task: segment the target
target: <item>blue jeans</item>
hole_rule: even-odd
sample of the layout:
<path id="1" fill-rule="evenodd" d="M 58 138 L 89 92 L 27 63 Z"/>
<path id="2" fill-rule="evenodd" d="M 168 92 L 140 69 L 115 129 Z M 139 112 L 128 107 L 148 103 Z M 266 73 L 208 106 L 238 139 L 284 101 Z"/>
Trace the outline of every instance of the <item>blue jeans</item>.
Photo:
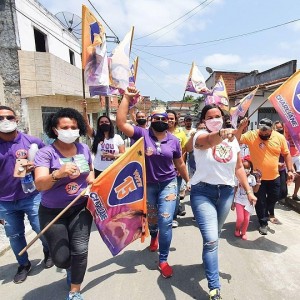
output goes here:
<path id="1" fill-rule="evenodd" d="M 192 209 L 203 239 L 203 250 L 202 257 L 205 269 L 206 277 L 208 281 L 208 286 L 210 290 L 216 289 L 220 289 L 218 255 L 218 241 L 222 227 L 229 212 L 233 199 L 234 189 L 232 186 L 224 185 L 213 185 L 202 182 L 191 186 L 190 199 Z"/>
<path id="2" fill-rule="evenodd" d="M 156 183 L 147 183 L 147 214 L 149 229 L 151 237 L 156 237 L 159 230 L 159 261 L 163 262 L 167 261 L 170 246 L 172 238 L 172 225 L 173 217 L 176 205 L 177 191 L 177 179 L 175 178 L 168 181 Z"/>
<path id="3" fill-rule="evenodd" d="M 177 176 L 177 192 L 176 205 L 173 217 L 173 220 L 176 220 L 177 219 L 178 211 L 179 213 L 180 199 L 180 191 L 183 180 L 181 176 Z"/>
<path id="4" fill-rule="evenodd" d="M 39 222 L 38 211 L 41 199 L 40 193 L 38 193 L 16 201 L 0 201 L 0 218 L 5 220 L 4 228 L 5 228 L 6 235 L 9 239 L 11 247 L 15 255 L 19 265 L 26 265 L 28 261 L 28 254 L 26 251 L 21 257 L 17 254 L 27 245 L 25 237 L 25 229 L 24 218 L 25 214 L 26 214 L 32 228 L 36 233 L 40 233 L 40 226 Z M 44 252 L 48 252 L 47 242 L 43 236 L 39 239 L 41 239 L 43 246 Z"/>

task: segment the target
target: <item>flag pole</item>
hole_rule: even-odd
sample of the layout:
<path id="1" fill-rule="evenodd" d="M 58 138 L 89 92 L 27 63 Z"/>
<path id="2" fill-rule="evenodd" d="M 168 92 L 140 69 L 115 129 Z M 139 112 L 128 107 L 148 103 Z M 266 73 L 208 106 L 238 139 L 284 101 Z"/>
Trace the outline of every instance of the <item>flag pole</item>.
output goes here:
<path id="1" fill-rule="evenodd" d="M 258 106 L 247 118 L 249 119 L 252 115 L 253 116 L 254 113 L 264 104 L 268 101 L 268 98 Z"/>
<path id="2" fill-rule="evenodd" d="M 26 247 L 25 247 L 20 251 L 18 255 L 20 256 L 24 254 L 36 241 L 38 239 L 61 217 L 64 213 L 80 199 L 86 192 L 90 187 L 90 185 L 82 191 L 78 196 L 61 211 L 46 227 L 29 243 L 28 243 Z"/>

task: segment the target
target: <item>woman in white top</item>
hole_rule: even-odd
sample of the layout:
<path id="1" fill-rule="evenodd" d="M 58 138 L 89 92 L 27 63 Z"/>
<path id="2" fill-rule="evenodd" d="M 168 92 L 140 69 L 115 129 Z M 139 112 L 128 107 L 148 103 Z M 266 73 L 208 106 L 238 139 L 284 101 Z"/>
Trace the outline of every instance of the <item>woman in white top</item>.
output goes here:
<path id="1" fill-rule="evenodd" d="M 93 164 L 94 164 L 94 168 L 95 178 L 110 165 L 112 164 L 114 160 L 118 158 L 121 154 L 125 152 L 125 145 L 124 141 L 120 135 L 114 133 L 114 127 L 112 122 L 108 116 L 100 116 L 97 121 L 97 131 L 95 132 L 93 128 L 89 125 L 88 118 L 86 112 L 86 101 L 83 102 L 84 110 L 84 117 L 87 127 L 87 133 L 89 137 L 93 138 L 92 152 L 95 156 Z"/>
<path id="2" fill-rule="evenodd" d="M 223 128 L 223 119 L 224 113 L 219 107 L 213 104 L 205 106 L 202 111 L 200 121 L 205 123 L 207 130 L 198 131 L 194 136 L 193 141 L 193 147 L 196 166 L 196 170 L 191 180 L 191 190 L 190 197 L 192 209 L 203 238 L 203 260 L 210 293 L 210 299 L 216 300 L 221 299 L 220 292 L 218 257 L 218 241 L 221 229 L 230 210 L 233 198 L 234 188 L 234 176 L 236 176 L 246 191 L 249 201 L 255 204 L 256 199 L 248 183 L 239 153 L 240 149 L 239 144 L 234 136 L 235 131 L 232 129 Z"/>

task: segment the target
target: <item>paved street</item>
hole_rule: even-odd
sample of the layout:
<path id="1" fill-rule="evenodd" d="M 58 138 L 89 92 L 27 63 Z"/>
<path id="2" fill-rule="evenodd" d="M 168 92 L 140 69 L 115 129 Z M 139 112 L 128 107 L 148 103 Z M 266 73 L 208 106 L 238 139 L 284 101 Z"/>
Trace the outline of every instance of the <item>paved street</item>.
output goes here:
<path id="1" fill-rule="evenodd" d="M 118 256 L 112 257 L 100 238 L 98 232 L 93 230 L 91 237 L 88 268 L 82 288 L 83 295 L 86 300 L 103 299 L 118 300 L 159 299 L 208 299 L 208 293 L 207 282 L 204 275 L 201 254 L 202 241 L 196 225 L 192 220 L 192 215 L 187 196 L 187 215 L 179 220 L 180 226 L 173 231 L 173 241 L 169 261 L 174 266 L 174 276 L 170 279 L 163 279 L 156 268 L 158 258 L 157 253 L 148 252 L 149 237 L 143 245 L 138 241 L 129 246 Z M 270 230 L 267 236 L 261 236 L 256 229 L 256 216 L 252 216 L 247 242 L 233 236 L 235 217 L 235 213 L 231 212 L 224 227 L 220 242 L 220 273 L 222 285 L 222 299 L 254 299 L 274 300 L 297 299 L 300 291 L 300 274 L 299 270 L 300 262 L 300 218 L 299 214 L 288 208 L 279 204 L 276 210 L 276 215 L 282 223 L 281 225 L 270 224 Z M 0 270 L 1 292 L 2 299 L 24 299 L 28 300 L 65 299 L 67 292 L 65 273 L 54 268 L 44 270 L 41 262 L 42 252 L 39 242 L 31 247 L 29 252 L 33 267 L 25 283 L 17 285 L 11 282 L 17 267 L 12 252 L 8 251 L 0 257 Z M 35 235 L 30 235 L 30 239 Z"/>

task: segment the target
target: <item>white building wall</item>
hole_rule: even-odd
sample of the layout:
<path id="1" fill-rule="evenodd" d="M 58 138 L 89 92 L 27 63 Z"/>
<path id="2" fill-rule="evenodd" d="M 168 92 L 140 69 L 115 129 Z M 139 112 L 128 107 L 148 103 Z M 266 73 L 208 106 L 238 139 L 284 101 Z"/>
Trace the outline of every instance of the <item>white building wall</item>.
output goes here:
<path id="1" fill-rule="evenodd" d="M 69 49 L 73 50 L 75 57 L 75 65 L 79 68 L 81 68 L 81 45 L 60 23 L 54 16 L 35 0 L 16 0 L 16 11 L 21 50 L 30 51 L 36 51 L 34 36 L 34 27 L 44 33 L 47 37 L 47 48 L 48 52 L 62 59 L 67 62 L 70 62 L 69 53 Z"/>

